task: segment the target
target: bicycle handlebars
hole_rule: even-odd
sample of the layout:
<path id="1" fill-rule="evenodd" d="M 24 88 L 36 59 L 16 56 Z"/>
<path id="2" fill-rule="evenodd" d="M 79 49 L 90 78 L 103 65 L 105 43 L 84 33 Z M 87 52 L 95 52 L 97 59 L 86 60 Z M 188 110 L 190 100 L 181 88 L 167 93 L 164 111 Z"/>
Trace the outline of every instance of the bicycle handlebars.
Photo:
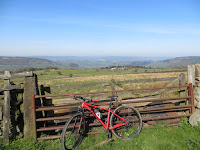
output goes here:
<path id="1" fill-rule="evenodd" d="M 96 99 L 86 98 L 83 97 L 70 94 L 70 96 L 74 98 L 76 100 L 80 99 L 84 101 L 86 101 L 86 100 L 90 102 L 95 101 L 96 102 L 100 101 Z"/>
<path id="2" fill-rule="evenodd" d="M 80 99 L 84 101 L 93 102 L 91 101 L 95 102 L 99 102 L 99 100 L 97 99 L 85 98 L 81 96 L 77 96 L 72 94 L 69 95 L 74 98 L 76 100 Z M 112 99 L 110 100 L 114 100 L 118 98 L 118 96 L 109 96 L 106 98 Z"/>

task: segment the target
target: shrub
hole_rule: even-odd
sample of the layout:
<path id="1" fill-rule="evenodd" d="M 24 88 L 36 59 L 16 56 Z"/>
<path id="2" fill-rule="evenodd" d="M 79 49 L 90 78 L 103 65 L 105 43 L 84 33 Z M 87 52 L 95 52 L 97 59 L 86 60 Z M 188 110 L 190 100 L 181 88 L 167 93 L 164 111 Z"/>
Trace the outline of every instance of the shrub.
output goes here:
<path id="1" fill-rule="evenodd" d="M 135 68 L 134 72 L 138 72 L 138 68 Z"/>
<path id="2" fill-rule="evenodd" d="M 179 122 L 179 126 L 182 127 L 182 128 L 187 130 L 188 129 L 192 128 L 193 127 L 189 124 L 188 119 L 189 118 L 181 118 L 181 121 Z"/>
<path id="3" fill-rule="evenodd" d="M 73 77 L 73 74 L 71 73 L 70 72 L 69 77 Z"/>
<path id="4" fill-rule="evenodd" d="M 61 71 L 57 71 L 58 76 L 59 75 L 62 75 Z"/>

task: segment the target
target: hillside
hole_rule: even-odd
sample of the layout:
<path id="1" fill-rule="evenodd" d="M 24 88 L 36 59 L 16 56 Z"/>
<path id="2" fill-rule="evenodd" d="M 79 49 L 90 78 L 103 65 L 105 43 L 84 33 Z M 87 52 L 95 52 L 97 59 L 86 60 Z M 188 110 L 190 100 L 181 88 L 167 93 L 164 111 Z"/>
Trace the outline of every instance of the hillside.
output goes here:
<path id="1" fill-rule="evenodd" d="M 186 66 L 188 65 L 200 63 L 200 56 L 190 56 L 186 57 L 180 57 L 169 59 L 158 61 L 149 63 L 147 66 L 156 67 L 164 67 L 171 68 L 181 66 Z"/>
<path id="2" fill-rule="evenodd" d="M 65 66 L 48 60 L 35 58 L 21 57 L 0 57 L 0 71 L 6 70 L 10 71 L 23 69 L 28 68 L 40 68 L 51 67 L 62 68 L 66 68 Z"/>
<path id="3" fill-rule="evenodd" d="M 77 64 L 80 68 L 96 68 L 113 66 L 134 65 L 140 66 L 142 65 L 146 65 L 151 63 L 154 61 L 158 61 L 162 60 L 169 59 L 169 57 L 145 57 L 127 56 L 37 56 L 37 58 L 47 59 L 48 60 L 59 63 L 67 65 L 73 64 Z"/>
<path id="4" fill-rule="evenodd" d="M 0 57 L 0 71 L 6 70 L 10 70 L 10 71 L 23 69 L 28 68 L 36 68 L 55 67 L 61 69 L 71 68 L 75 69 L 82 68 L 96 68 L 114 66 L 126 66 L 130 65 L 137 66 L 146 66 L 156 68 L 154 67 L 171 68 L 175 67 L 186 66 L 192 64 L 200 63 L 200 56 L 180 57 L 176 58 L 172 58 L 170 59 L 166 57 L 143 57 L 121 56 L 113 56 L 101 57 L 95 56 L 97 57 L 87 56 L 41 56 L 36 58 L 28 57 Z"/>
<path id="5" fill-rule="evenodd" d="M 144 57 L 124 56 L 109 56 L 105 57 L 95 56 L 96 57 L 88 56 L 40 56 L 42 57 L 37 57 L 40 58 L 47 59 L 51 61 L 67 65 L 69 66 L 71 64 L 76 64 L 80 67 L 78 68 L 96 68 L 112 66 L 118 66 L 129 65 L 140 66 L 159 67 L 170 68 L 182 66 L 186 66 L 192 64 L 200 63 L 200 56 L 176 57 L 178 58 L 160 57 Z"/>

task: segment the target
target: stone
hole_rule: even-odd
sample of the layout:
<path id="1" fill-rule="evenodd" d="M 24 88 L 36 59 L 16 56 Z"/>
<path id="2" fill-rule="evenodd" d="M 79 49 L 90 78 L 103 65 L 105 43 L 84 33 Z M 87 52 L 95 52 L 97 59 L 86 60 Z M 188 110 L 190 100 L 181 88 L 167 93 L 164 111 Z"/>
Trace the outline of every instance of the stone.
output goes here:
<path id="1" fill-rule="evenodd" d="M 191 115 L 189 119 L 189 123 L 193 126 L 197 126 L 199 124 L 196 122 L 200 122 L 200 110 L 197 110 L 196 112 Z"/>

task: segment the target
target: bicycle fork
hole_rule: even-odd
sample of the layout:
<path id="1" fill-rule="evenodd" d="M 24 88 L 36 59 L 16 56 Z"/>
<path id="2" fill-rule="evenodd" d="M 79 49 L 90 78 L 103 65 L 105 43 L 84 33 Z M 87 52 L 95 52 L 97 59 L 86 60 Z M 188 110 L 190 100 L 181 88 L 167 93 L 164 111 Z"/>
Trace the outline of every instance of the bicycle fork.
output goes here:
<path id="1" fill-rule="evenodd" d="M 106 130 L 108 138 L 108 141 L 114 141 L 112 138 L 112 133 L 110 129 L 109 128 L 110 116 L 111 112 L 110 114 L 111 106 L 112 105 L 110 105 L 107 118 L 106 123 L 107 121 L 107 130 Z"/>
<path id="2" fill-rule="evenodd" d="M 80 122 L 80 124 L 78 126 L 78 134 L 80 134 L 81 127 L 83 122 L 83 117 L 81 117 Z M 73 126 L 73 130 L 72 131 L 74 132 L 76 128 L 76 125 L 78 121 L 77 122 L 77 118 L 76 118 L 74 123 Z"/>
<path id="3" fill-rule="evenodd" d="M 80 122 L 78 129 L 78 133 L 81 134 L 80 129 L 81 131 L 81 126 L 82 126 L 84 119 L 83 121 L 83 117 L 81 117 Z"/>

